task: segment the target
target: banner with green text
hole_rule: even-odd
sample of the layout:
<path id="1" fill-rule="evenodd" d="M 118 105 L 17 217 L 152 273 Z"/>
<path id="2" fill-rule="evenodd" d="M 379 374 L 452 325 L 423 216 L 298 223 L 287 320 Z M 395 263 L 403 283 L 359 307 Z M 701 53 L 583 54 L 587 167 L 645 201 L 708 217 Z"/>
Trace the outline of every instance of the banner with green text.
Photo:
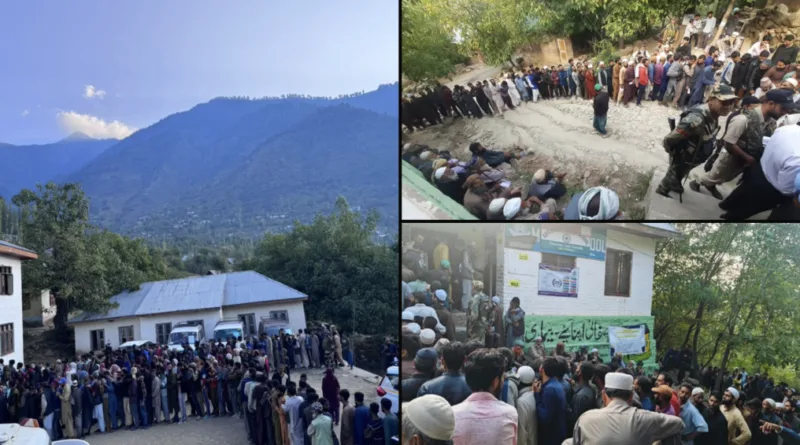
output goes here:
<path id="1" fill-rule="evenodd" d="M 555 348 L 557 343 L 563 342 L 569 352 L 577 351 L 584 346 L 590 349 L 597 348 L 602 359 L 608 364 L 611 354 L 611 346 L 609 340 L 609 328 L 622 328 L 637 329 L 644 325 L 645 347 L 643 353 L 624 355 L 625 360 L 641 361 L 651 365 L 655 363 L 655 341 L 652 337 L 653 323 L 654 318 L 650 316 L 553 316 L 525 315 L 525 334 L 524 339 L 527 349 L 537 337 L 541 337 L 548 352 Z"/>

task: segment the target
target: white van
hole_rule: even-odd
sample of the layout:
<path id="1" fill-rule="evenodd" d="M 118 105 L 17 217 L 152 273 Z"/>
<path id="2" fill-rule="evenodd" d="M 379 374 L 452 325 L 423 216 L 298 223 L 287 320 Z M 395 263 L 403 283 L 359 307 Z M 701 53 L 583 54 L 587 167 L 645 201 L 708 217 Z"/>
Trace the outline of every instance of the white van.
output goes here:
<path id="1" fill-rule="evenodd" d="M 390 366 L 387 370 L 379 385 L 376 389 L 376 393 L 380 399 L 385 397 L 392 401 L 391 412 L 397 415 L 399 412 L 399 391 L 398 393 L 399 385 L 399 366 Z"/>
<path id="2" fill-rule="evenodd" d="M 214 328 L 213 333 L 213 339 L 218 342 L 226 342 L 230 336 L 236 339 L 240 338 L 244 339 L 244 324 L 239 320 L 234 318 L 232 319 L 221 319 Z"/>
<path id="3" fill-rule="evenodd" d="M 195 349 L 195 342 L 201 342 L 205 341 L 204 326 L 199 322 L 181 322 L 176 324 L 175 324 L 169 335 L 168 348 L 172 350 L 183 351 L 183 344 L 188 343 L 191 348 Z"/>

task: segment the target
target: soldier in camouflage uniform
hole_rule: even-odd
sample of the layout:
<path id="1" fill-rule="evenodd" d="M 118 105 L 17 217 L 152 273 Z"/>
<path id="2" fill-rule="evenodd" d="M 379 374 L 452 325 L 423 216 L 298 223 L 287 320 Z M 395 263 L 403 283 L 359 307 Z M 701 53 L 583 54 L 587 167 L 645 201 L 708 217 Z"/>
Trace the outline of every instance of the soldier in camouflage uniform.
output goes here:
<path id="1" fill-rule="evenodd" d="M 710 145 L 718 129 L 718 118 L 729 114 L 737 97 L 731 87 L 727 85 L 716 85 L 712 91 L 708 103 L 693 107 L 681 116 L 681 120 L 676 126 L 663 140 L 663 146 L 669 154 L 670 161 L 668 170 L 657 189 L 657 193 L 669 198 L 672 191 L 682 194 L 684 190 L 681 182 L 693 168 L 706 160 L 710 156 L 711 150 L 703 149 Z"/>
<path id="2" fill-rule="evenodd" d="M 485 335 L 488 327 L 491 315 L 489 297 L 483 291 L 483 283 L 479 281 L 473 281 L 472 286 L 477 293 L 471 298 L 467 316 L 467 321 L 468 341 L 477 341 L 484 343 L 485 339 Z"/>
<path id="3" fill-rule="evenodd" d="M 780 91 L 769 92 L 765 102 L 752 109 L 745 108 L 732 114 L 728 117 L 722 140 L 718 142 L 717 151 L 719 155 L 710 166 L 706 164 L 707 173 L 690 182 L 690 188 L 697 193 L 701 184 L 717 199 L 723 200 L 721 193 L 716 189 L 717 185 L 733 180 L 746 168 L 759 161 L 764 151 L 763 138 L 772 134 L 768 124 L 779 118 L 785 113 L 780 104 L 775 102 L 775 96 L 781 95 Z M 770 93 L 774 98 L 770 100 Z"/>

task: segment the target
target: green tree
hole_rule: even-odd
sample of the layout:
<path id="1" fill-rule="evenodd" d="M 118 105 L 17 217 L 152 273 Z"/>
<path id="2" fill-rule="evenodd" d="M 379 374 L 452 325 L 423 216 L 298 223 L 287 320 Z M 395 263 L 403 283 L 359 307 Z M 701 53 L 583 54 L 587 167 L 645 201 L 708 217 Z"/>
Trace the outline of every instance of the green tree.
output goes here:
<path id="1" fill-rule="evenodd" d="M 452 73 L 456 64 L 464 62 L 465 58 L 459 51 L 458 47 L 453 41 L 454 34 L 452 30 L 447 30 L 434 9 L 430 8 L 425 2 L 407 0 L 403 0 L 401 12 L 402 16 L 402 34 L 401 57 L 404 75 L 413 81 L 445 77 Z"/>
<path id="2" fill-rule="evenodd" d="M 89 202 L 78 184 L 59 185 L 50 182 L 43 186 L 38 184 L 36 192 L 25 189 L 13 198 L 14 204 L 21 208 L 23 213 L 23 245 L 38 253 L 39 259 L 23 262 L 23 292 L 28 295 L 35 295 L 48 288 L 56 298 L 57 313 L 54 321 L 57 328 L 63 329 L 70 313 L 74 311 L 101 312 L 111 308 L 110 297 L 124 290 L 136 289 L 144 281 L 163 279 L 167 268 L 160 256 L 151 257 L 149 248 L 140 241 L 131 240 L 109 232 L 97 230 L 89 224 Z"/>
<path id="3" fill-rule="evenodd" d="M 336 212 L 328 216 L 317 215 L 311 224 L 306 225 L 295 222 L 292 232 L 281 234 L 267 234 L 257 247 L 254 257 L 238 265 L 239 270 L 254 270 L 308 295 L 309 299 L 305 306 L 307 319 L 328 321 L 347 329 L 369 334 L 395 332 L 399 329 L 398 320 L 398 254 L 389 246 L 374 242 L 373 238 L 378 216 L 374 212 L 365 218 L 350 209 L 346 201 L 340 197 L 336 204 Z"/>

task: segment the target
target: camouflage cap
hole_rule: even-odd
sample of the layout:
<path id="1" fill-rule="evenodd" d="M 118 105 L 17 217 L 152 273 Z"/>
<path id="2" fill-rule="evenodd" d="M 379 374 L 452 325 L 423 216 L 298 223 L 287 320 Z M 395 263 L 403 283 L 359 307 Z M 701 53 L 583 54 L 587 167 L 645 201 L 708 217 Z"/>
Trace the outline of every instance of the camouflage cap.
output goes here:
<path id="1" fill-rule="evenodd" d="M 716 98 L 723 101 L 733 100 L 737 98 L 736 94 L 731 86 L 723 84 L 718 84 L 714 86 L 714 87 L 709 97 L 712 98 Z"/>

